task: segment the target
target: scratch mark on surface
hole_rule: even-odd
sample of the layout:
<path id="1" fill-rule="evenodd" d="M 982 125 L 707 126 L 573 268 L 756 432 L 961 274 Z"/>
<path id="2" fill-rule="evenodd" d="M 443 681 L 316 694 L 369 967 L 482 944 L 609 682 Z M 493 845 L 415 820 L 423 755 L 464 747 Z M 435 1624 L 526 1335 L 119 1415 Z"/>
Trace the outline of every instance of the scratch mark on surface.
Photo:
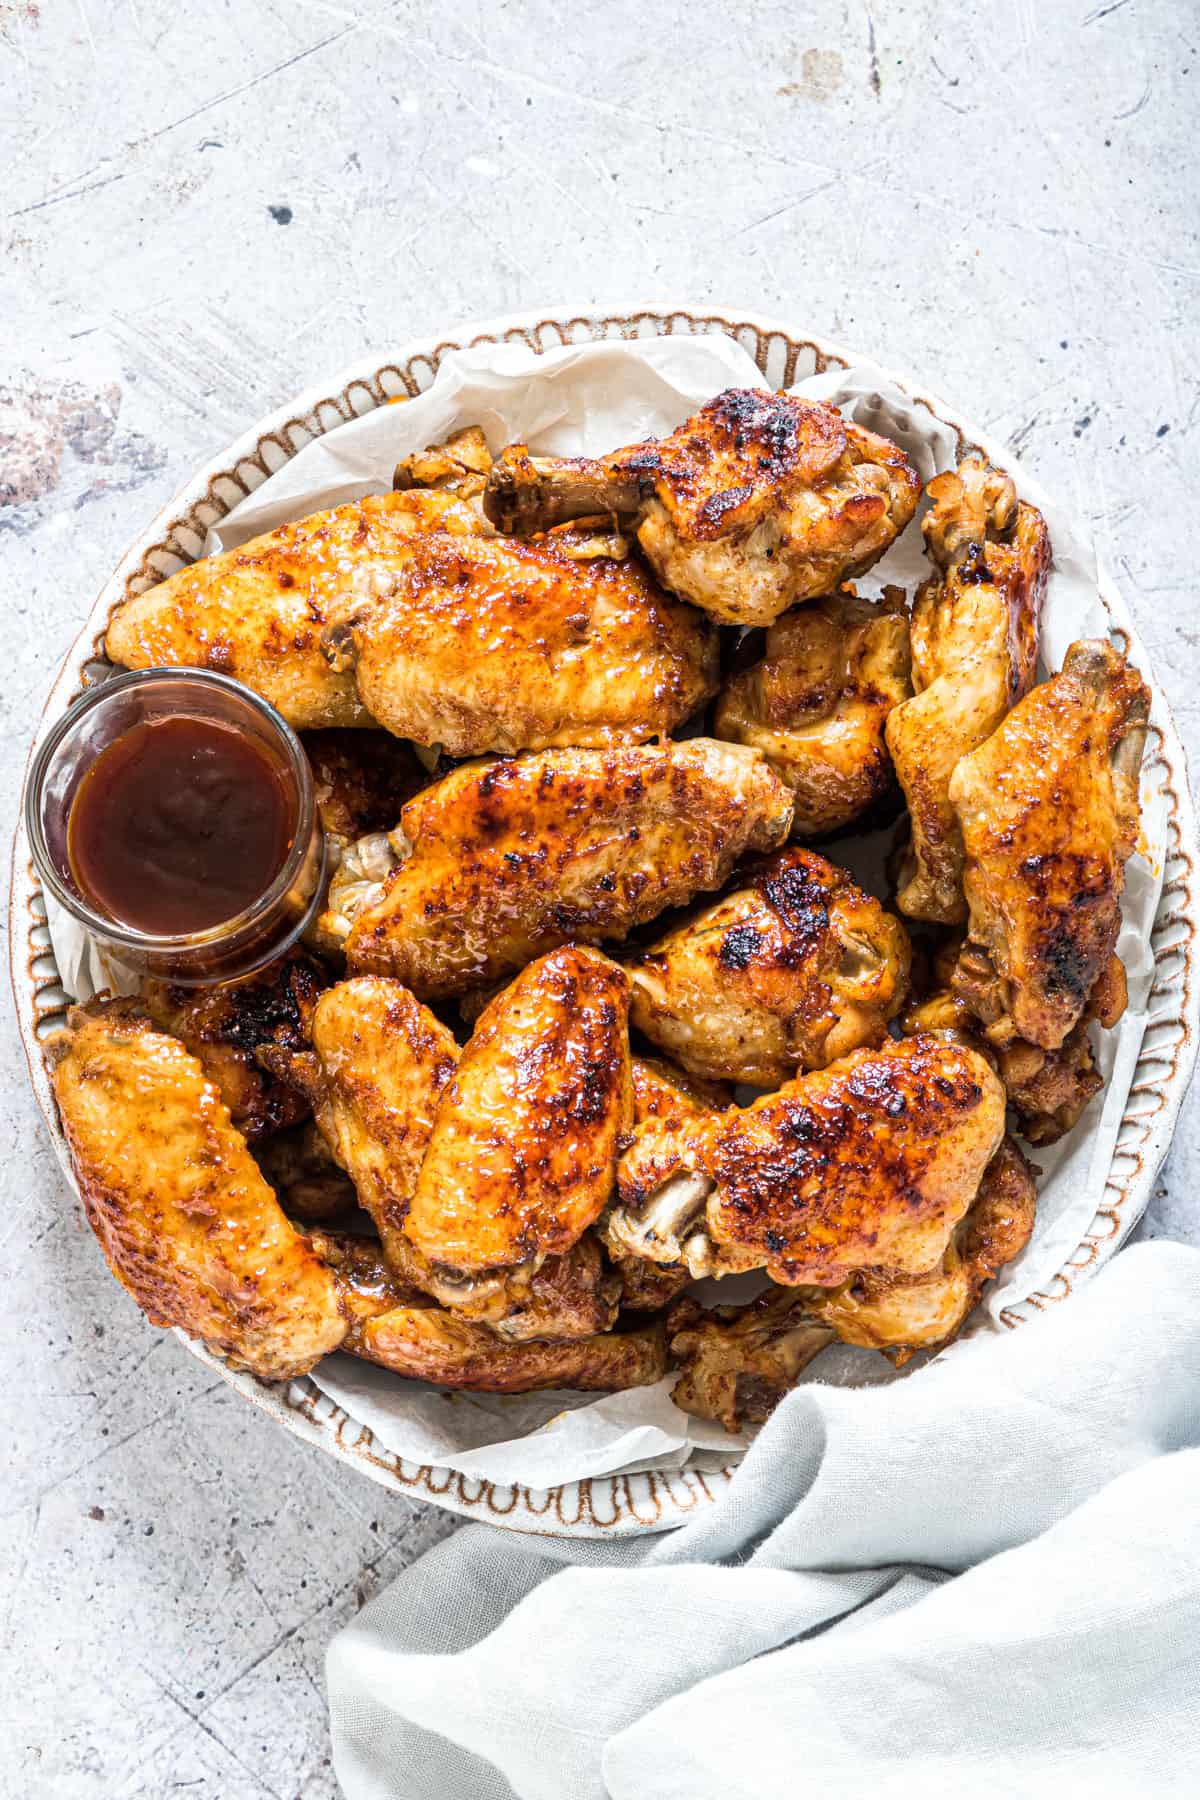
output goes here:
<path id="1" fill-rule="evenodd" d="M 231 99 L 250 91 L 311 56 L 341 40 L 358 29 L 357 25 L 349 25 L 341 30 L 294 54 L 241 84 L 213 97 L 187 113 L 150 133 L 141 142 L 150 142 L 172 131 Z"/>
<path id="2" fill-rule="evenodd" d="M 7 216 L 14 218 L 40 211 L 63 202 L 75 199 L 128 178 L 125 173 L 118 173 L 80 187 L 72 191 L 55 195 L 15 210 Z"/>
<path id="3" fill-rule="evenodd" d="M 1120 10 L 1129 3 L 1129 0 L 1110 0 L 1109 4 L 1100 6 L 1084 17 L 1081 24 L 1085 27 L 1101 20 Z"/>
<path id="4" fill-rule="evenodd" d="M 881 77 L 877 49 L 875 26 L 872 15 L 868 12 L 867 17 L 868 30 L 869 74 L 870 85 L 876 97 L 881 97 Z"/>
<path id="5" fill-rule="evenodd" d="M 1149 101 L 1151 86 L 1149 79 L 1147 78 L 1141 94 L 1133 106 L 1113 116 L 1118 121 L 1127 119 L 1134 116 L 1142 111 Z"/>

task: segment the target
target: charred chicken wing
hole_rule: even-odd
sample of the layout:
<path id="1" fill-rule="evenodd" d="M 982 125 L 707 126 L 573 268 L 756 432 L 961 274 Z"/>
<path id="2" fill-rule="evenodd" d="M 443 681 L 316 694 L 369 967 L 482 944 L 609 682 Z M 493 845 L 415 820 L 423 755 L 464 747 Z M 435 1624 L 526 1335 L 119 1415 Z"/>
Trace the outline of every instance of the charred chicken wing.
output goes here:
<path id="1" fill-rule="evenodd" d="M 135 1298 L 154 1325 L 180 1327 L 235 1364 L 269 1380 L 300 1375 L 341 1342 L 346 1330 L 332 1276 L 284 1216 L 201 1062 L 174 1037 L 158 1032 L 130 1002 L 95 1002 L 70 1010 L 67 1029 L 54 1047 L 53 1087 L 86 1214 L 114 1274 Z"/>
<path id="2" fill-rule="evenodd" d="M 975 1197 L 981 1175 L 1004 1133 L 1004 1091 L 987 1060 L 965 1047 L 931 1038 L 913 1038 L 855 1051 L 827 1069 L 809 1073 L 749 1107 L 668 1127 L 653 1119 L 637 1130 L 619 1168 L 620 1204 L 607 1216 L 605 1233 L 632 1253 L 666 1263 L 684 1262 L 695 1277 L 762 1267 L 779 1284 L 835 1286 L 868 1265 L 916 1275 L 937 1267 L 953 1230 Z"/>
<path id="3" fill-rule="evenodd" d="M 949 786 L 966 852 L 965 888 L 970 912 L 968 936 L 954 975 L 954 986 L 997 1045 L 1021 1038 L 1046 1050 L 1058 1050 L 1078 1023 L 1098 980 L 1122 989 L 1111 967 L 1119 930 L 1125 864 L 1135 848 L 1139 822 L 1138 780 L 1150 699 L 1145 683 L 1119 652 L 1103 640 L 1085 640 L 1070 646 L 1062 672 L 1028 694 L 987 742 L 960 763 Z"/>
<path id="4" fill-rule="evenodd" d="M 895 784 L 884 728 L 891 712 L 911 695 L 909 627 L 902 589 L 887 588 L 878 604 L 841 592 L 784 613 L 768 630 L 762 661 L 730 677 L 717 702 L 713 729 L 717 737 L 759 748 L 795 795 L 793 835 L 802 839 L 841 828 L 885 796 Z"/>
<path id="5" fill-rule="evenodd" d="M 768 625 L 790 606 L 824 595 L 876 562 L 913 516 L 920 489 L 918 476 L 896 445 L 845 420 L 832 406 L 762 389 L 730 389 L 717 396 L 668 437 L 614 452 L 602 460 L 533 458 L 522 444 L 501 452 L 489 475 L 483 506 L 504 532 L 529 533 L 581 515 L 611 514 L 634 523 L 642 549 L 663 584 L 725 624 Z"/>
<path id="6" fill-rule="evenodd" d="M 928 552 L 938 571 L 918 591 L 911 622 L 913 696 L 889 715 L 885 736 L 911 815 L 911 840 L 900 869 L 897 904 L 912 917 L 950 923 L 966 917 L 962 886 L 963 847 L 957 818 L 949 797 L 950 779 L 959 760 L 982 744 L 1035 681 L 1041 608 L 1050 568 L 1050 541 L 1038 509 L 1017 501 L 1012 481 L 972 454 L 954 472 L 940 475 L 928 485 L 934 504 L 922 523 Z"/>
<path id="7" fill-rule="evenodd" d="M 670 932 L 629 966 L 633 1024 L 695 1076 L 765 1087 L 779 1087 L 801 1069 L 820 1068 L 863 1044 L 879 1042 L 906 997 L 910 950 L 904 928 L 856 886 L 847 873 L 808 850 L 792 849 L 776 854 L 756 870 L 752 881 Z"/>
<path id="8" fill-rule="evenodd" d="M 507 761 L 462 766 L 406 805 L 391 850 L 399 843 L 405 857 L 377 888 L 366 883 L 353 919 L 326 914 L 329 930 L 344 932 L 347 963 L 354 970 L 392 974 L 425 998 L 482 987 L 569 939 L 593 943 L 622 938 L 632 927 L 721 884 L 743 852 L 770 849 L 787 838 L 791 797 L 757 752 L 701 738 L 657 747 L 551 751 Z"/>

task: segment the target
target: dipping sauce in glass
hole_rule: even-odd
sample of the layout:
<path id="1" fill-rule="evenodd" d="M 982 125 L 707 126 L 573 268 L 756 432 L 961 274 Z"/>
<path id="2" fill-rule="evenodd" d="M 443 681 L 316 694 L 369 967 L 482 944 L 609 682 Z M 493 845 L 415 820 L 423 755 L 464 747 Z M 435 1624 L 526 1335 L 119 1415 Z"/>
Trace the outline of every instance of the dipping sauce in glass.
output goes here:
<path id="1" fill-rule="evenodd" d="M 71 874 L 85 900 L 116 923 L 148 935 L 174 936 L 202 932 L 238 916 L 264 895 L 284 865 L 297 828 L 295 796 L 284 768 L 260 742 L 214 720 L 185 714 L 138 722 L 104 748 L 81 779 L 71 803 L 67 831 L 67 852 Z"/>

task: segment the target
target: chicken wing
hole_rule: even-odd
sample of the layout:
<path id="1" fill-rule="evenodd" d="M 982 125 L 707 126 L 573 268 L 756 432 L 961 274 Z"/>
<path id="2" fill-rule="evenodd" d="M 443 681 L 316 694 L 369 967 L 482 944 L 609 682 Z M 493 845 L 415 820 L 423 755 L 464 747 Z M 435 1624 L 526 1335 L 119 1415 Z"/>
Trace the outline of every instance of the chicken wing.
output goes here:
<path id="1" fill-rule="evenodd" d="M 288 524 L 232 550 L 204 558 L 117 606 L 106 631 L 106 651 L 112 661 L 130 668 L 191 665 L 236 677 L 267 700 L 297 729 L 369 726 L 372 721 L 358 694 L 352 671 L 333 669 L 324 652 L 322 633 L 352 610 L 375 569 L 401 556 L 412 534 L 428 531 L 471 534 L 486 529 L 471 508 L 451 495 L 416 491 L 374 496 Z"/>
<path id="2" fill-rule="evenodd" d="M 352 1177 L 361 1203 L 377 1226 L 389 1264 L 412 1283 L 414 1276 L 404 1226 L 440 1101 L 454 1073 L 459 1051 L 453 1035 L 398 982 L 370 975 L 341 982 L 321 995 L 311 1019 L 311 1050 L 263 1050 L 270 1067 L 304 1094 L 337 1163 Z"/>
<path id="3" fill-rule="evenodd" d="M 952 473 L 941 474 L 928 485 L 934 504 L 922 523 L 927 549 L 939 571 L 918 589 L 911 622 L 913 698 L 894 708 L 886 723 L 886 739 L 911 815 L 911 841 L 901 861 L 897 900 L 902 911 L 913 917 L 949 923 L 966 917 L 962 886 L 963 848 L 957 817 L 949 798 L 950 779 L 959 760 L 982 744 L 1035 681 L 1041 610 L 1052 554 L 1046 524 L 1036 508 L 1017 500 L 1012 481 L 972 454 Z"/>
<path id="4" fill-rule="evenodd" d="M 393 484 L 395 489 L 430 488 L 452 493 L 465 500 L 475 498 L 483 493 L 492 461 L 482 429 L 476 425 L 462 429 L 440 444 L 430 446 L 401 460 L 394 469 Z"/>
<path id="5" fill-rule="evenodd" d="M 1098 978 L 1111 982 L 1126 862 L 1135 848 L 1139 822 L 1138 780 L 1150 700 L 1146 685 L 1120 652 L 1104 641 L 1084 640 L 1069 647 L 1062 672 L 1031 692 L 980 749 L 960 762 L 949 785 L 966 852 L 965 888 L 970 911 L 968 936 L 952 982 L 997 1045 L 1018 1037 L 1047 1050 L 1057 1050 L 1080 1020 Z"/>
<path id="6" fill-rule="evenodd" d="M 353 918 L 326 913 L 323 924 L 344 936 L 349 968 L 394 975 L 426 999 L 484 986 L 569 939 L 592 943 L 621 938 L 635 925 L 722 883 L 744 851 L 770 849 L 787 838 L 791 797 L 757 752 L 701 739 L 653 747 L 551 751 L 507 761 L 462 766 L 408 803 L 391 845 L 411 848 L 379 889 L 367 884 Z"/>
<path id="7" fill-rule="evenodd" d="M 410 538 L 405 555 L 378 565 L 370 594 L 350 618 L 326 633 L 326 651 L 340 669 L 353 669 L 359 695 L 369 712 L 392 732 L 455 756 L 647 740 L 677 728 L 717 690 L 717 632 L 703 615 L 661 591 L 640 562 L 577 561 L 552 543 L 527 544 L 441 532 Z"/>
<path id="8" fill-rule="evenodd" d="M 391 829 L 406 802 L 429 783 L 430 778 L 410 745 L 382 730 L 349 729 L 304 732 L 301 740 L 312 770 L 315 797 L 327 844 L 340 854 L 348 845 L 366 835 Z"/>
<path id="9" fill-rule="evenodd" d="M 501 1342 L 489 1329 L 432 1306 L 401 1306 L 368 1319 L 349 1336 L 345 1347 L 353 1354 L 408 1377 L 448 1389 L 511 1393 L 560 1388 L 578 1390 L 624 1390 L 657 1382 L 667 1371 L 665 1328 L 659 1321 L 632 1331 L 603 1334 L 567 1342 Z"/>
<path id="10" fill-rule="evenodd" d="M 682 1369 L 671 1396 L 675 1404 L 690 1415 L 716 1420 L 733 1434 L 765 1421 L 815 1357 L 836 1340 L 833 1330 L 809 1316 L 804 1297 L 793 1290 L 772 1289 L 747 1305 L 705 1309 L 692 1299 L 681 1300 L 667 1318 L 670 1360 Z"/>
<path id="11" fill-rule="evenodd" d="M 52 1084 L 87 1217 L 112 1271 L 156 1326 L 178 1326 L 230 1361 L 267 1380 L 283 1380 L 303 1373 L 342 1341 L 346 1328 L 330 1273 L 288 1223 L 202 1064 L 175 1038 L 156 1031 L 131 1002 L 112 1001 L 71 1008 L 67 1028 L 53 1048 Z"/>
<path id="12" fill-rule="evenodd" d="M 895 784 L 883 728 L 892 711 L 912 695 L 909 627 L 902 589 L 884 588 L 882 601 L 874 604 L 848 593 L 837 593 L 785 613 L 767 631 L 763 659 L 727 680 L 713 716 L 716 737 L 759 748 L 795 795 L 793 835 L 802 839 L 841 828 L 884 797 Z"/>
<path id="13" fill-rule="evenodd" d="M 325 1140 L 312 1118 L 301 1125 L 275 1134 L 256 1144 L 253 1153 L 258 1166 L 276 1195 L 287 1218 L 305 1225 L 347 1223 L 357 1214 L 364 1225 L 367 1217 L 360 1211 L 357 1192 L 350 1177 L 337 1165 Z"/>
<path id="14" fill-rule="evenodd" d="M 985 1170 L 975 1199 L 950 1238 L 940 1264 L 928 1273 L 902 1275 L 886 1269 L 869 1268 L 859 1272 L 838 1288 L 801 1290 L 801 1297 L 810 1317 L 828 1326 L 844 1343 L 885 1351 L 899 1367 L 917 1350 L 941 1350 L 957 1336 L 976 1305 L 985 1284 L 1024 1249 L 1033 1231 L 1037 1205 L 1036 1171 L 1010 1137 L 1005 1139 Z"/>
<path id="15" fill-rule="evenodd" d="M 906 996 L 911 947 L 902 925 L 856 886 L 848 874 L 812 852 L 797 848 L 777 853 L 755 871 L 751 882 L 675 928 L 629 965 L 634 1025 L 694 1075 L 767 1088 L 780 1086 L 799 1070 L 822 1067 L 863 1044 L 879 1042 Z"/>
<path id="16" fill-rule="evenodd" d="M 297 1123 L 308 1116 L 309 1105 L 295 1088 L 271 1075 L 258 1058 L 259 1047 L 273 1045 L 288 1051 L 306 1047 L 311 1015 L 327 979 L 313 960 L 296 951 L 246 981 L 205 988 L 180 988 L 162 983 L 149 983 L 142 1000 L 156 1026 L 180 1039 L 200 1062 L 208 1079 L 218 1087 L 236 1126 L 250 1142 Z"/>
<path id="17" fill-rule="evenodd" d="M 807 1074 L 751 1106 L 666 1128 L 656 1119 L 639 1128 L 619 1167 L 620 1204 L 606 1219 L 606 1233 L 632 1253 L 665 1263 L 684 1262 L 695 1277 L 762 1268 L 780 1285 L 835 1286 L 864 1266 L 882 1266 L 906 1274 L 924 1273 L 939 1264 L 951 1233 L 971 1203 L 1004 1130 L 1005 1094 L 987 1060 L 966 1048 L 931 1038 L 913 1038 L 855 1051 L 827 1069 Z"/>
<path id="18" fill-rule="evenodd" d="M 622 970 L 595 951 L 568 946 L 531 965 L 486 1008 L 443 1095 L 407 1217 L 406 1234 L 421 1256 L 440 1268 L 469 1277 L 532 1263 L 569 1250 L 601 1212 L 613 1189 L 619 1138 L 630 1126 L 632 1107 L 627 1029 L 628 985 Z"/>
<path id="19" fill-rule="evenodd" d="M 484 499 L 485 512 L 504 532 L 528 533 L 572 517 L 608 512 L 634 521 L 642 549 L 663 584 L 725 624 L 768 625 L 791 605 L 830 593 L 843 581 L 871 567 L 913 516 L 920 490 L 919 477 L 895 444 L 843 419 L 833 406 L 763 389 L 730 389 L 717 396 L 668 437 L 614 452 L 603 460 L 532 458 L 523 444 L 507 447 L 492 466 Z"/>

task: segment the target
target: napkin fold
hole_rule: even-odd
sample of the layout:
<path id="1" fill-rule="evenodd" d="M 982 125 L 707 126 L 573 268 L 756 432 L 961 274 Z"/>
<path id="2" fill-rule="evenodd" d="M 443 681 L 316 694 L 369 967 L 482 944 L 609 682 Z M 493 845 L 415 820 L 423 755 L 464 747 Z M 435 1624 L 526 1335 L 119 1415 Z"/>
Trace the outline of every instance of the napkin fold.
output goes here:
<path id="1" fill-rule="evenodd" d="M 424 1556 L 332 1641 L 327 1663 L 335 1768 L 348 1800 L 725 1800 L 811 1792 L 825 1800 L 976 1795 L 1190 1796 L 1200 1793 L 1200 1250 L 1157 1242 L 1130 1249 L 1068 1303 L 1003 1336 L 981 1335 L 908 1379 L 877 1388 L 797 1388 L 761 1432 L 718 1506 L 675 1533 L 612 1543 L 528 1538 L 471 1525 Z"/>

